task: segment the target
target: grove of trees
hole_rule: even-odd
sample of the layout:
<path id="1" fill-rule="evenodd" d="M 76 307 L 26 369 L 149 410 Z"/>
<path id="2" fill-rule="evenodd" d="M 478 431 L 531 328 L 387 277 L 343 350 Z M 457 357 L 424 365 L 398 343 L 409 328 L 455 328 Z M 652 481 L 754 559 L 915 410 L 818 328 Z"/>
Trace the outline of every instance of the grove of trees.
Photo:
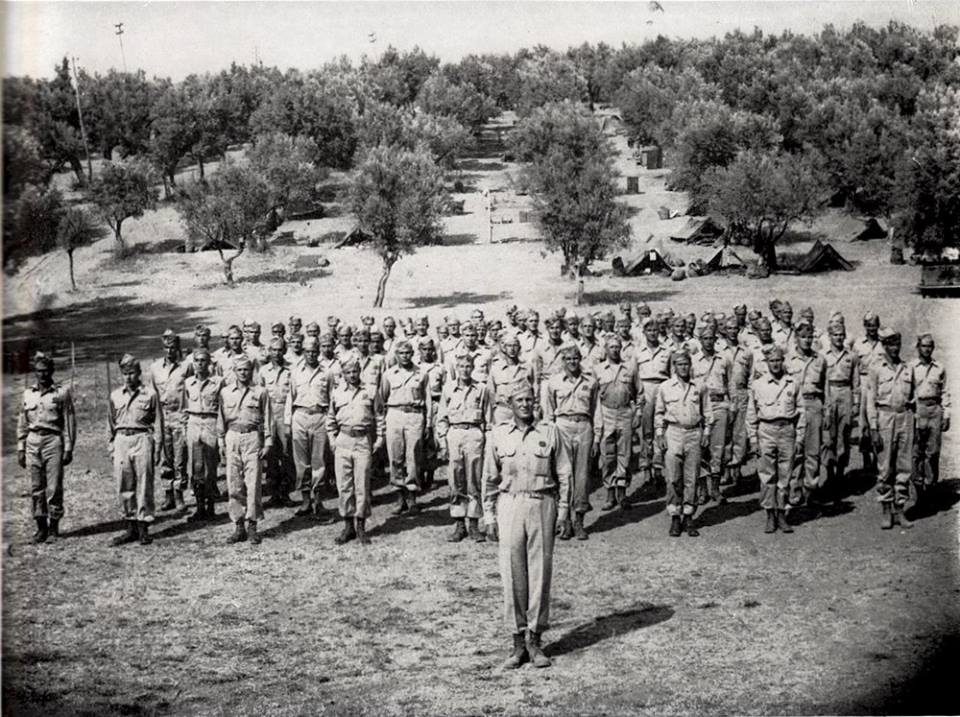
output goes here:
<path id="1" fill-rule="evenodd" d="M 65 169 L 123 246 L 122 222 L 156 206 L 161 181 L 165 199 L 176 203 L 192 241 L 218 241 L 235 249 L 224 256 L 226 280 L 232 276 L 232 262 L 249 244 L 261 247 L 289 204 L 310 203 L 329 171 L 346 171 L 359 224 L 374 236 L 385 267 L 379 299 L 395 258 L 436 237 L 436 214 L 444 204 L 441 176 L 473 148 L 484 124 L 500 111 L 515 110 L 519 119 L 513 148 L 524 162 L 545 242 L 563 254 L 565 267 L 574 275 L 627 237 L 626 218 L 616 200 L 611 155 L 590 115 L 598 103 L 618 106 L 633 143 L 656 143 L 664 149 L 672 187 L 689 193 L 693 211 L 710 211 L 725 219 L 730 240 L 752 245 L 765 264 L 776 265 L 775 244 L 791 221 L 809 219 L 829 201 L 888 219 L 905 240 L 922 251 L 960 242 L 960 54 L 957 28 L 942 25 L 929 33 L 895 21 L 877 28 L 858 23 L 843 32 L 829 25 L 813 36 L 736 31 L 717 39 L 657 39 L 619 47 L 586 44 L 561 51 L 537 45 L 511 54 L 472 54 L 446 65 L 417 47 L 407 51 L 388 48 L 379 59 L 336 59 L 316 69 L 292 70 L 240 65 L 174 82 L 137 72 L 77 73 L 76 94 L 71 68 L 65 58 L 48 78 L 4 77 L 4 249 L 8 265 L 27 255 L 56 248 L 64 206 L 50 180 Z M 226 160 L 229 149 L 243 145 L 247 156 L 208 173 L 207 164 Z M 404 214 L 411 205 L 428 211 L 416 225 Z M 243 204 L 244 217 L 226 221 L 224 213 Z M 182 171 L 187 164 L 196 166 L 195 179 L 185 183 Z M 393 180 L 412 195 L 390 194 Z M 87 160 L 87 150 L 99 159 L 95 174 Z"/>

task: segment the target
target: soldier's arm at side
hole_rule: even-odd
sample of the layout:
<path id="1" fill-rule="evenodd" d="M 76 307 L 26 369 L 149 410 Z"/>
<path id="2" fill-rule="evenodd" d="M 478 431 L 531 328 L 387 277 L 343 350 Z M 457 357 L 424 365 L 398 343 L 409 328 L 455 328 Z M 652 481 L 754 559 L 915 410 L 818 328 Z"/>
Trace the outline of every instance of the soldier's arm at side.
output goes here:
<path id="1" fill-rule="evenodd" d="M 554 438 L 553 455 L 559 490 L 557 517 L 558 522 L 566 522 L 569 518 L 569 501 L 572 470 L 572 462 L 568 447 L 561 438 L 558 429 L 551 425 L 550 429 Z"/>
<path id="2" fill-rule="evenodd" d="M 800 405 L 802 387 L 796 384 L 795 404 L 797 415 L 795 442 L 799 446 L 804 442 L 807 420 L 806 412 Z"/>
<path id="3" fill-rule="evenodd" d="M 859 418 L 862 396 L 862 389 L 859 365 L 859 358 L 855 352 L 852 352 L 851 368 L 850 369 L 851 373 L 850 378 L 852 394 L 852 422 L 855 426 Z"/>
<path id="4" fill-rule="evenodd" d="M 28 435 L 28 429 L 29 427 L 26 412 L 25 402 L 22 398 L 20 406 L 18 417 L 16 438 L 17 436 L 17 449 L 20 454 L 26 451 L 26 439 Z"/>
<path id="5" fill-rule="evenodd" d="M 655 401 L 654 416 L 654 431 L 656 437 L 662 437 L 664 433 L 665 423 L 665 402 L 663 396 L 663 384 L 661 384 L 660 389 L 657 393 Z"/>
<path id="6" fill-rule="evenodd" d="M 444 386 L 438 405 L 436 407 L 436 415 L 437 415 L 435 427 L 436 436 L 439 440 L 445 438 L 449 430 L 448 406 L 449 400 L 448 386 Z"/>
<path id="7" fill-rule="evenodd" d="M 65 388 L 63 401 L 64 423 L 63 449 L 65 454 L 72 454 L 76 439 L 77 430 L 75 408 L 70 390 Z"/>
<path id="8" fill-rule="evenodd" d="M 263 450 L 267 451 L 272 448 L 274 431 L 272 429 L 274 423 L 272 403 L 269 393 L 266 389 L 261 387 L 259 400 L 261 413 L 263 420 L 262 424 L 264 437 L 263 446 Z"/>
<path id="9" fill-rule="evenodd" d="M 541 405 L 543 414 L 542 419 L 544 422 L 553 423 L 555 419 L 555 411 L 556 407 L 555 396 L 555 392 L 551 389 L 549 380 L 542 384 L 541 393 Z"/>
<path id="10" fill-rule="evenodd" d="M 758 445 L 758 437 L 759 419 L 756 404 L 755 393 L 752 387 L 748 393 L 748 398 L 746 418 L 746 423 L 750 444 L 756 449 Z"/>
<path id="11" fill-rule="evenodd" d="M 943 366 L 942 373 L 942 391 L 941 396 L 942 416 L 942 420 L 946 425 L 943 430 L 949 430 L 951 407 L 951 399 L 948 385 L 947 372 L 946 368 Z"/>
<path id="12" fill-rule="evenodd" d="M 485 455 L 483 465 L 482 498 L 485 525 L 490 526 L 495 524 L 496 505 L 501 477 L 501 463 L 495 447 L 494 435 L 491 435 L 485 445 Z"/>
<path id="13" fill-rule="evenodd" d="M 876 403 L 877 385 L 877 376 L 874 367 L 870 367 L 867 373 L 864 399 L 866 403 L 865 409 L 867 418 L 868 426 L 871 431 L 876 431 L 878 428 L 878 415 Z"/>
<path id="14" fill-rule="evenodd" d="M 331 439 L 336 439 L 340 429 L 336 414 L 339 407 L 333 395 L 331 394 L 329 408 L 326 415 L 325 426 L 327 432 Z"/>

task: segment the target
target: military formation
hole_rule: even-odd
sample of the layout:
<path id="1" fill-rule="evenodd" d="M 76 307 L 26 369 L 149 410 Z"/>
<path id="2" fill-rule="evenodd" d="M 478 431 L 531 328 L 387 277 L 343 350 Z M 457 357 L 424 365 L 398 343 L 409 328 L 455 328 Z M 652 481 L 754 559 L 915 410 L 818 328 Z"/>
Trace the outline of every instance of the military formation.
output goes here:
<path id="1" fill-rule="evenodd" d="M 929 334 L 919 336 L 915 360 L 901 358 L 901 336 L 872 313 L 863 317 L 863 336 L 851 337 L 839 312 L 820 329 L 810 308 L 794 316 L 790 303 L 773 300 L 768 312 L 738 304 L 729 314 L 677 315 L 671 309 L 655 313 L 645 304 L 593 315 L 557 310 L 542 323 L 539 312 L 509 309 L 504 320 L 488 319 L 476 308 L 465 321 L 447 317 L 432 330 L 427 316 L 404 322 L 364 317 L 356 328 L 335 317 L 303 326 L 298 316 L 274 325 L 265 344 L 256 320 L 229 327 L 214 350 L 209 327 L 197 326 L 188 352 L 173 331 L 163 332 L 163 355 L 147 365 L 127 353 L 119 361 L 123 384 L 110 392 L 108 420 L 115 481 L 126 530 L 112 542 L 149 544 L 155 515 L 154 478 L 158 470 L 164 493 L 161 512 L 183 508 L 188 487 L 196 500 L 189 522 L 210 522 L 224 497 L 232 527 L 227 543 L 261 543 L 258 525 L 266 507 L 291 508 L 304 519 L 344 523 L 335 543 L 368 542 L 372 479 L 387 476 L 396 493 L 392 514 L 400 519 L 420 511 L 419 498 L 433 487 L 435 469 L 446 463 L 452 541 L 498 541 L 506 618 L 515 646 L 507 666 L 550 664 L 538 641 L 547 624 L 554 538 L 586 540 L 591 487 L 601 481 L 606 493 L 601 511 L 629 510 L 641 492 L 665 495 L 669 536 L 699 536 L 698 508 L 723 503 L 750 458 L 755 459 L 766 533 L 794 533 L 794 511 L 817 508 L 842 495 L 852 452 L 859 449 L 864 468 L 875 473 L 882 529 L 911 526 L 903 512 L 912 488 L 922 502 L 938 480 L 941 438 L 951 425 L 946 373 Z M 35 357 L 36 383 L 25 390 L 17 430 L 18 463 L 30 472 L 37 543 L 57 538 L 64 508 L 63 469 L 72 459 L 77 429 L 70 389 L 53 381 L 53 360 L 41 352 Z M 337 486 L 337 509 L 324 507 L 322 495 L 327 485 Z"/>

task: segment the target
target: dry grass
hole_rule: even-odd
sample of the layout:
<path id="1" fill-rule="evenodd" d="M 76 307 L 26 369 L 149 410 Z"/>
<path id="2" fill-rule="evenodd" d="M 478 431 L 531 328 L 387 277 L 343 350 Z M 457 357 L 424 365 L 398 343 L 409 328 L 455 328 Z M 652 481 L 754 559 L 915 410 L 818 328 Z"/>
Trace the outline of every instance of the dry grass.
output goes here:
<path id="1" fill-rule="evenodd" d="M 268 512 L 262 546 L 226 547 L 227 522 L 195 528 L 178 515 L 163 516 L 152 547 L 108 548 L 119 517 L 105 440 L 103 358 L 131 348 L 144 358 L 159 351 L 159 334 L 168 324 L 185 335 L 198 320 L 221 326 L 250 314 L 264 323 L 298 313 L 307 321 L 332 313 L 353 318 L 368 311 L 379 267 L 365 249 L 306 249 L 300 239 L 334 230 L 333 218 L 294 228 L 297 244 L 237 261 L 239 289 L 219 287 L 216 254 L 153 253 L 150 248 L 179 235 L 173 211 L 167 208 L 131 224 L 128 235 L 147 250 L 123 263 L 109 261 L 109 241 L 78 253 L 78 293 L 63 293 L 62 257 L 52 256 L 5 283 L 5 353 L 8 359 L 34 345 L 77 346 L 80 364 L 75 382 L 82 435 L 66 481 L 66 541 L 32 547 L 28 484 L 10 452 L 19 376 L 4 384 L 3 661 L 5 715 L 198 715 L 790 714 L 960 711 L 956 698 L 940 691 L 960 652 L 960 612 L 956 505 L 960 463 L 952 432 L 944 446 L 942 507 L 908 532 L 880 533 L 877 505 L 862 479 L 836 513 L 801 525 L 794 536 L 765 536 L 753 491 L 705 514 L 701 540 L 667 538 L 662 499 L 650 499 L 629 514 L 589 514 L 590 542 L 557 545 L 550 671 L 499 672 L 508 645 L 501 618 L 495 545 L 449 544 L 444 488 L 433 491 L 419 519 L 388 518 L 387 488 L 377 488 L 370 548 L 333 546 L 336 528 L 295 521 L 290 510 Z M 916 296 L 917 268 L 889 266 L 882 241 L 838 246 L 859 267 L 854 273 L 758 280 L 716 276 L 692 280 L 590 278 L 586 298 L 596 308 L 640 299 L 686 311 L 729 307 L 741 301 L 764 306 L 775 295 L 815 309 L 821 323 L 833 308 L 843 309 L 852 330 L 868 307 L 904 332 L 906 354 L 919 331 L 935 332 L 957 396 L 960 348 L 956 303 Z M 480 237 L 475 243 L 430 247 L 398 264 L 388 286 L 386 314 L 464 314 L 477 303 L 491 315 L 514 303 L 546 309 L 570 303 L 576 291 L 537 243 L 485 244 L 476 213 L 449 218 L 451 235 Z M 645 173 L 634 219 L 638 239 L 657 232 L 656 206 L 669 203 L 660 173 Z M 305 253 L 328 254 L 331 273 L 280 284 L 277 273 Z M 830 213 L 813 229 L 835 239 L 847 236 L 854 220 Z M 505 185 L 512 167 L 471 168 L 471 184 Z M 681 247 L 693 257 L 709 249 Z"/>

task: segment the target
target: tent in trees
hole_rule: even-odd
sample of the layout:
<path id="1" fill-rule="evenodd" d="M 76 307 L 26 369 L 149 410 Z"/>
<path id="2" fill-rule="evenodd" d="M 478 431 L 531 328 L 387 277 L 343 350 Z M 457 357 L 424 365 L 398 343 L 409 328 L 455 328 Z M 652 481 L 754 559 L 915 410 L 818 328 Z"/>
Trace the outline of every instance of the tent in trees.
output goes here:
<path id="1" fill-rule="evenodd" d="M 612 261 L 612 268 L 615 276 L 637 276 L 653 274 L 664 272 L 668 273 L 673 270 L 657 249 L 648 249 L 633 257 L 615 257 Z"/>
<path id="2" fill-rule="evenodd" d="M 885 239 L 887 236 L 887 232 L 878 221 L 876 218 L 870 217 L 865 222 L 865 228 L 852 239 L 855 241 L 862 241 L 874 239 Z"/>
<path id="3" fill-rule="evenodd" d="M 705 268 L 708 273 L 719 272 L 737 272 L 742 273 L 747 271 L 747 264 L 729 247 L 725 246 L 717 249 L 711 257 L 706 261 Z"/>
<path id="4" fill-rule="evenodd" d="M 348 246 L 354 246 L 362 244 L 372 240 L 372 236 L 365 232 L 357 225 L 351 230 L 336 244 L 335 248 L 339 249 Z"/>
<path id="5" fill-rule="evenodd" d="M 724 234 L 724 228 L 711 217 L 691 217 L 683 228 L 670 236 L 671 240 L 684 242 L 688 244 L 711 245 Z"/>
<path id="6" fill-rule="evenodd" d="M 851 271 L 855 267 L 829 244 L 817 240 L 806 254 L 801 256 L 793 262 L 781 262 L 780 270 L 784 273 L 813 273 L 836 270 Z"/>

